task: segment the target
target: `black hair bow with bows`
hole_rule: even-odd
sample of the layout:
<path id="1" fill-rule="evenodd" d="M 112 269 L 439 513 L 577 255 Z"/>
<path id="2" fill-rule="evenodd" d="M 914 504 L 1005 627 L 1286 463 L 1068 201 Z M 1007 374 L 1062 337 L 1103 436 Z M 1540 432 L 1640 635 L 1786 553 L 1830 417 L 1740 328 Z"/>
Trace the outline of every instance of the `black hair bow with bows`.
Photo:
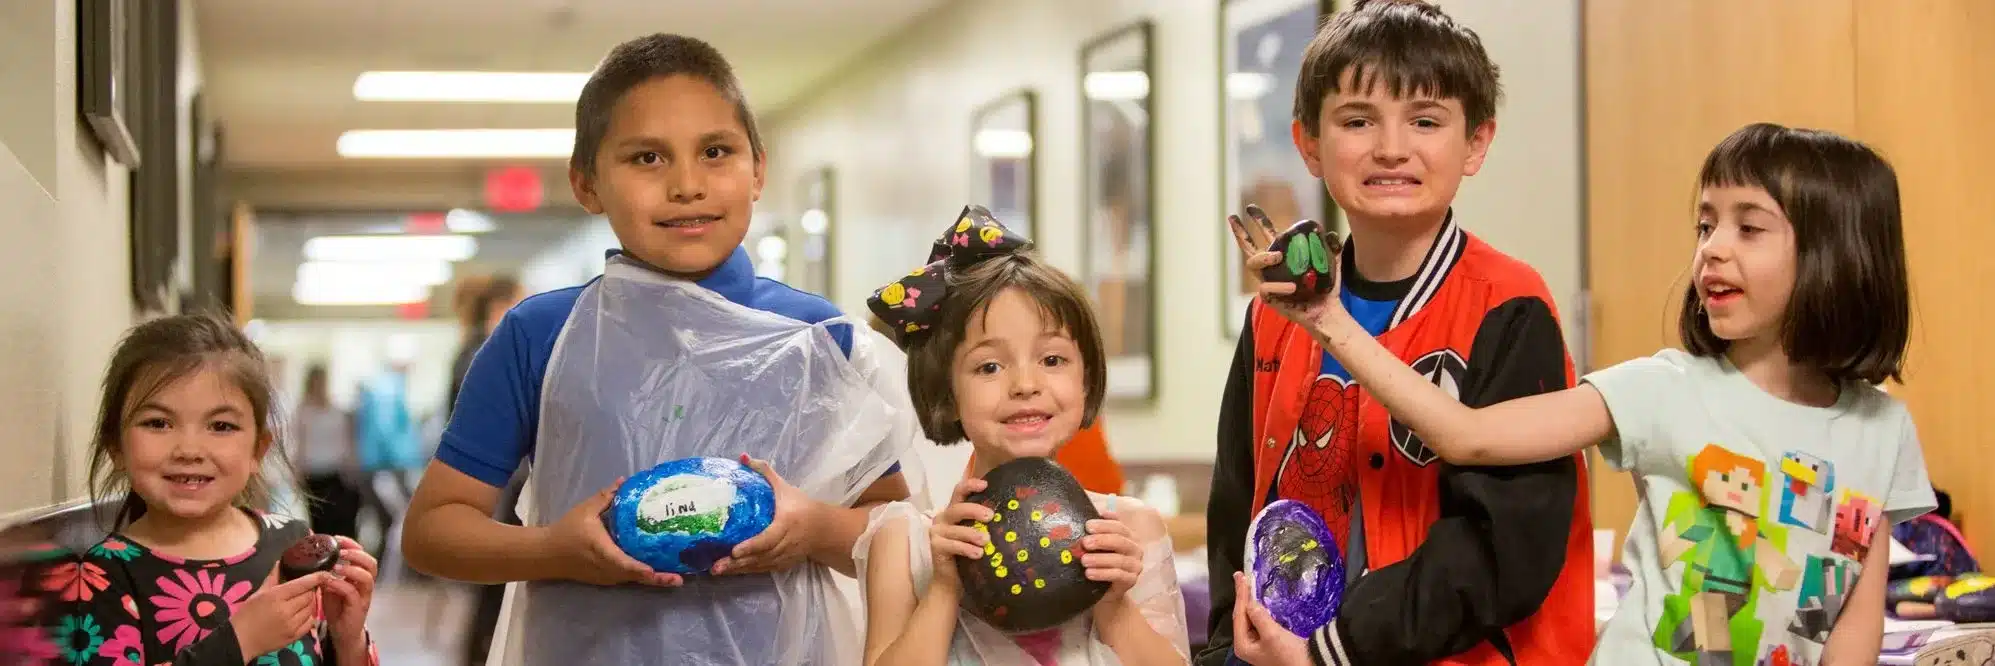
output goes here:
<path id="1" fill-rule="evenodd" d="M 892 329 L 902 344 L 930 330 L 939 321 L 941 304 L 947 292 L 950 271 L 960 270 L 986 258 L 1016 253 L 1031 248 L 1032 241 L 1004 226 L 983 206 L 971 205 L 965 207 L 959 216 L 933 245 L 926 264 L 876 291 L 868 300 L 869 309 Z"/>

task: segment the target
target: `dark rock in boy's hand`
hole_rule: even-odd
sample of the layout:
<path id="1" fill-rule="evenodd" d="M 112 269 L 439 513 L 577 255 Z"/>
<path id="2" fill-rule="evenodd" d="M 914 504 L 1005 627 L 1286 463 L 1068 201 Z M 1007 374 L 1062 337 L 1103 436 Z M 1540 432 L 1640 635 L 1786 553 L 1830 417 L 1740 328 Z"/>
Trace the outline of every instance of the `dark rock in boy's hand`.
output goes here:
<path id="1" fill-rule="evenodd" d="M 1272 241 L 1268 250 L 1282 255 L 1282 262 L 1262 269 L 1263 282 L 1286 282 L 1296 285 L 1296 291 L 1290 298 L 1297 301 L 1310 301 L 1334 288 L 1337 278 L 1337 256 L 1341 249 L 1341 241 L 1336 234 L 1326 231 L 1322 224 L 1314 220 L 1305 219 L 1296 223 Z"/>

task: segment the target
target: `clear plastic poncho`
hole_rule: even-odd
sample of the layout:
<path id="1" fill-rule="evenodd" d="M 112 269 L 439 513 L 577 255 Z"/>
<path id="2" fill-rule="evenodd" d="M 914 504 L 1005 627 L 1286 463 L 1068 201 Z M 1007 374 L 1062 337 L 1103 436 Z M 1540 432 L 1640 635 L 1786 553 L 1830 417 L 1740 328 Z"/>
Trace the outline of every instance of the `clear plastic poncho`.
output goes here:
<path id="1" fill-rule="evenodd" d="M 693 283 L 665 276 L 619 256 L 611 259 L 601 280 L 585 287 L 556 344 L 545 375 L 536 452 L 520 507 L 527 524 L 550 524 L 578 503 L 619 479 L 661 462 L 690 456 L 737 457 L 744 452 L 769 461 L 784 480 L 821 502 L 848 506 L 907 452 L 904 391 L 882 382 L 875 337 L 863 326 L 853 326 L 853 357 L 842 353 L 826 326 L 851 323 L 842 318 L 811 325 L 734 303 Z M 828 567 L 809 563 L 775 574 L 689 577 L 684 588 L 601 587 L 562 580 L 511 584 L 491 659 L 507 665 L 568 666 L 576 664 L 837 666 L 859 661 L 862 640 L 854 614 Z"/>

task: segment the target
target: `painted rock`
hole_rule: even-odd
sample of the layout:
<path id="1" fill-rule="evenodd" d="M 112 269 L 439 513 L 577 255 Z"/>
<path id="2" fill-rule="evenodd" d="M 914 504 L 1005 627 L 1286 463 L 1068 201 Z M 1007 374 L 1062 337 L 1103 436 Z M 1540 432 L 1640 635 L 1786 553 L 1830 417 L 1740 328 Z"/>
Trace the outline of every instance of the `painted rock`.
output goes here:
<path id="1" fill-rule="evenodd" d="M 1307 219 L 1297 222 L 1271 242 L 1269 250 L 1283 254 L 1283 262 L 1262 269 L 1262 280 L 1268 282 L 1288 282 L 1297 285 L 1297 290 L 1293 298 L 1297 300 L 1309 300 L 1336 285 L 1334 256 L 1341 251 L 1341 242 L 1333 233 L 1326 233 L 1322 223 Z"/>
<path id="2" fill-rule="evenodd" d="M 335 567 L 339 560 L 340 544 L 334 536 L 322 534 L 311 534 L 300 539 L 290 546 L 280 555 L 279 568 L 280 581 L 289 581 L 319 572 L 329 571 Z"/>
<path id="3" fill-rule="evenodd" d="M 603 519 L 613 540 L 626 554 L 660 572 L 682 574 L 707 573 L 716 561 L 729 555 L 735 546 L 761 533 L 771 524 L 776 509 L 773 488 L 762 475 L 738 461 L 724 458 L 696 457 L 665 462 L 628 478 L 617 490 Z"/>
<path id="4" fill-rule="evenodd" d="M 1920 576 L 1892 581 L 1887 586 L 1887 608 L 1891 608 L 1902 602 L 1934 602 L 1945 588 L 1954 580 L 1952 576 Z"/>
<path id="5" fill-rule="evenodd" d="M 1244 567 L 1255 597 L 1283 627 L 1298 635 L 1306 636 L 1335 617 L 1343 590 L 1345 570 L 1341 549 L 1321 516 L 1305 504 L 1291 500 L 1278 500 L 1267 505 L 1255 518 L 1249 530 Z"/>
<path id="6" fill-rule="evenodd" d="M 963 587 L 962 608 L 1000 631 L 1011 633 L 1032 632 L 1060 625 L 1093 607 L 1108 591 L 1109 583 L 1087 580 L 1082 562 L 1087 521 L 1101 517 L 1083 488 L 1067 471 L 1045 457 L 1027 457 L 1003 463 L 984 475 L 986 489 L 965 498 L 993 510 L 993 517 L 987 523 L 965 522 L 991 536 L 980 561 L 961 560 L 956 564 Z"/>
<path id="7" fill-rule="evenodd" d="M 1936 601 L 1939 617 L 1960 624 L 1995 622 L 1995 577 L 1979 575 L 1963 577 L 1948 585 Z"/>

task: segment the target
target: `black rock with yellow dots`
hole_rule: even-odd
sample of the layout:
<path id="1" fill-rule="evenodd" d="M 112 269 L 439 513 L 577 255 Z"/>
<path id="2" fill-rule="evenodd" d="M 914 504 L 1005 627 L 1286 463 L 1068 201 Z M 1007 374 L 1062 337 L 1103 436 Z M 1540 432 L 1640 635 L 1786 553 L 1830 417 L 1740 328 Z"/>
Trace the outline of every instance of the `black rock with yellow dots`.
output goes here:
<path id="1" fill-rule="evenodd" d="M 1067 471 L 1045 457 L 1025 457 L 1001 464 L 985 475 L 986 489 L 965 499 L 992 509 L 994 515 L 988 523 L 965 523 L 990 535 L 981 561 L 958 563 L 963 586 L 962 608 L 999 630 L 1012 634 L 1036 631 L 1060 625 L 1093 607 L 1108 591 L 1109 583 L 1087 580 L 1082 562 L 1087 522 L 1101 517 L 1083 488 Z"/>

